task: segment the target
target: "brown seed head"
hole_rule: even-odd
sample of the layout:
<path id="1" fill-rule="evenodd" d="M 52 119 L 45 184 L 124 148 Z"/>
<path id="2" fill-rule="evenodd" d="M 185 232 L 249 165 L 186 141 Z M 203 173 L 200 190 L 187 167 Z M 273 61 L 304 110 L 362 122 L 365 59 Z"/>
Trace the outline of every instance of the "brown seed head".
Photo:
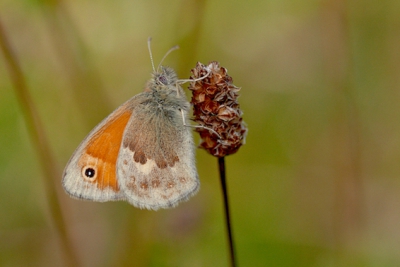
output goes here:
<path id="1" fill-rule="evenodd" d="M 218 61 L 211 62 L 206 66 L 198 62 L 195 68 L 191 70 L 192 74 L 191 79 L 201 79 L 190 83 L 189 88 L 192 92 L 192 98 L 191 102 L 194 107 L 194 121 L 205 128 L 197 128 L 196 131 L 199 132 L 202 140 L 200 146 L 216 157 L 222 157 L 237 152 L 241 145 L 245 143 L 245 139 L 248 130 L 245 124 L 242 120 L 242 112 L 237 101 L 239 88 L 232 84 L 232 78 L 228 75 L 226 69 L 219 66 Z M 209 129 L 213 130 L 219 134 L 219 136 L 211 131 Z"/>

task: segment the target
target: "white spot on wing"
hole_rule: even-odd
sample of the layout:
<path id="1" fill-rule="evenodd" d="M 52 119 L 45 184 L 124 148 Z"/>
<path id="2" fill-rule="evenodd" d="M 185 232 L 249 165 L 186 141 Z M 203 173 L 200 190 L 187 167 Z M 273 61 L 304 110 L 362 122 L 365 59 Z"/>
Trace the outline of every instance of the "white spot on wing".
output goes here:
<path id="1" fill-rule="evenodd" d="M 148 158 L 145 164 L 137 163 L 136 162 L 134 163 L 136 170 L 145 175 L 148 175 L 153 169 L 156 165 L 155 161 Z M 134 157 L 134 152 L 133 155 Z M 133 160 L 133 157 L 132 158 Z"/>

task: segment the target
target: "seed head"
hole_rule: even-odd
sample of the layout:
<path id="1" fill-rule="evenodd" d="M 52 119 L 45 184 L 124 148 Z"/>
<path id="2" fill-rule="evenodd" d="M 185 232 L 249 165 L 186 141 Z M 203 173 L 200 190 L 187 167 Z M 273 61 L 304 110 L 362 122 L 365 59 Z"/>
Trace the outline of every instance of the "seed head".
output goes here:
<path id="1" fill-rule="evenodd" d="M 248 129 L 242 119 L 242 112 L 237 101 L 238 95 L 240 88 L 233 85 L 232 79 L 227 73 L 226 69 L 219 66 L 219 62 L 213 61 L 206 66 L 198 62 L 195 68 L 191 70 L 192 74 L 191 79 L 195 80 L 190 83 L 189 88 L 192 92 L 192 97 L 191 102 L 194 107 L 194 121 L 201 126 L 195 130 L 200 133 L 201 139 L 200 147 L 204 148 L 211 154 L 217 157 L 223 157 L 237 152 L 241 145 L 244 144 Z"/>

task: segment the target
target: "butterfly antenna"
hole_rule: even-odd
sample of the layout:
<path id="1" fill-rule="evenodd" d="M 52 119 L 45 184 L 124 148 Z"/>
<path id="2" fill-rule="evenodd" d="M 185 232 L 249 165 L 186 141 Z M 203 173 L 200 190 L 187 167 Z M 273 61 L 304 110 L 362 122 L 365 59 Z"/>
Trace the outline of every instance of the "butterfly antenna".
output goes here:
<path id="1" fill-rule="evenodd" d="M 177 45 L 169 49 L 160 62 L 157 68 L 157 71 L 159 71 L 159 69 L 162 63 L 169 54 L 173 51 L 179 49 L 179 46 Z"/>
<path id="2" fill-rule="evenodd" d="M 153 58 L 151 49 L 151 45 L 152 37 L 149 37 L 148 40 L 147 45 L 148 43 L 148 48 L 151 62 L 153 70 L 155 73 L 155 68 Z"/>

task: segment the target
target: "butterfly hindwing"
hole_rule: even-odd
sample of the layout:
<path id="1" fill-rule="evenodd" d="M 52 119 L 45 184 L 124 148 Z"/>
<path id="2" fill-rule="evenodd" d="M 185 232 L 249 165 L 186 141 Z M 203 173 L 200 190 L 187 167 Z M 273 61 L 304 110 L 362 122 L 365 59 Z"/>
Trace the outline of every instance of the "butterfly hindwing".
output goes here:
<path id="1" fill-rule="evenodd" d="M 117 163 L 117 178 L 121 189 L 125 194 L 127 199 L 131 204 L 140 208 L 156 209 L 176 206 L 179 202 L 187 199 L 199 190 L 199 181 L 195 165 L 194 148 L 190 128 L 183 125 L 181 112 L 177 108 L 168 110 L 160 108 L 157 112 L 152 112 L 150 116 L 147 105 L 138 105 L 132 112 L 132 116 L 126 127 L 121 146 Z M 146 94 L 142 93 L 143 99 L 139 102 L 145 102 Z"/>

